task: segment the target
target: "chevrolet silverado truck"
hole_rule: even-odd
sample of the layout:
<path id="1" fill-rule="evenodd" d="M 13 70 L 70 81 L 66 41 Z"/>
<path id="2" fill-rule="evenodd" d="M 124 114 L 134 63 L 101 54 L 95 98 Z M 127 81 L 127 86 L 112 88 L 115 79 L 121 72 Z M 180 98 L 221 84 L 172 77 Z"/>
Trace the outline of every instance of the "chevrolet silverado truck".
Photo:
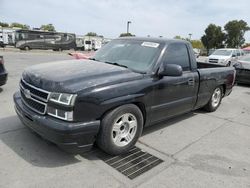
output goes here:
<path id="1" fill-rule="evenodd" d="M 209 112 L 215 111 L 220 105 L 222 98 L 231 93 L 235 79 L 235 69 L 231 67 L 221 67 L 217 65 L 197 62 L 190 43 L 182 40 L 171 40 L 159 38 L 152 38 L 126 37 L 115 39 L 96 52 L 94 56 L 86 60 L 70 60 L 31 66 L 24 71 L 20 82 L 20 90 L 14 94 L 15 109 L 21 121 L 28 127 L 46 139 L 54 143 L 68 152 L 79 153 L 89 150 L 96 143 L 101 149 L 110 154 L 115 155 L 127 152 L 138 140 L 144 128 L 162 121 L 203 107 Z"/>

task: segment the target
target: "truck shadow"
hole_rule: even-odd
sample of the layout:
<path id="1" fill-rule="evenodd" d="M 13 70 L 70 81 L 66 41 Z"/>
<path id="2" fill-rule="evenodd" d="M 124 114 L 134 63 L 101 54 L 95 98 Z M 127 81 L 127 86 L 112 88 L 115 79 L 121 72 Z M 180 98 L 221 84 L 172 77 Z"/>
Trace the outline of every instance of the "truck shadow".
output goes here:
<path id="1" fill-rule="evenodd" d="M 238 83 L 235 84 L 235 85 L 240 87 L 249 88 L 250 86 L 250 84 Z"/>
<path id="2" fill-rule="evenodd" d="M 51 168 L 60 167 L 82 162 L 81 158 L 79 158 L 79 155 L 75 155 L 64 152 L 55 145 L 45 140 L 38 135 L 27 128 L 20 122 L 17 116 L 11 116 L 9 117 L 0 119 L 0 140 L 18 156 L 34 166 Z M 196 115 L 199 113 L 192 113 L 185 114 L 178 117 L 167 120 L 145 128 L 143 135 L 149 134 L 156 131 L 175 124 L 176 123 Z M 95 146 L 94 145 L 92 151 L 81 154 L 80 156 L 88 160 L 99 160 L 104 156 L 108 156 Z M 7 148 L 6 151 L 0 151 L 9 155 L 10 151 L 9 152 Z M 4 159 L 8 160 L 8 157 L 3 156 Z M 6 130 L 5 127 L 11 127 Z M 5 161 L 10 163 L 13 161 Z M 10 157 L 13 159 L 16 157 Z"/>
<path id="3" fill-rule="evenodd" d="M 78 159 L 75 156 L 67 153 L 61 150 L 55 145 L 44 140 L 39 136 L 35 133 L 32 132 L 22 124 L 19 120 L 17 116 L 12 116 L 0 119 L 0 138 L 1 142 L 7 146 L 8 148 L 4 147 L 3 145 L 1 148 L 6 148 L 5 151 L 1 151 L 2 160 L 6 160 L 6 163 L 11 163 L 14 161 L 7 161 L 10 159 L 19 160 L 18 157 L 22 158 L 27 162 L 35 166 L 51 168 L 65 166 L 80 162 L 82 161 Z M 18 156 L 14 157 L 9 157 L 6 155 L 10 155 L 9 147 Z"/>
<path id="4" fill-rule="evenodd" d="M 152 125 L 144 128 L 142 135 L 143 136 L 159 130 L 169 126 L 173 125 L 178 122 L 182 121 L 186 119 L 188 119 L 196 115 L 198 115 L 196 114 L 201 112 L 199 112 L 194 111 L 196 112 L 194 113 L 195 112 L 191 112 L 172 118 L 168 119 Z"/>
<path id="5" fill-rule="evenodd" d="M 172 118 L 163 121 L 152 125 L 153 126 L 145 127 L 143 131 L 142 136 L 152 133 L 165 128 L 173 125 L 179 122 L 192 117 L 199 114 L 199 113 L 195 111 L 196 112 L 192 112 L 185 114 Z M 89 160 L 104 160 L 108 158 L 114 157 L 116 156 L 112 156 L 108 154 L 107 154 L 95 146 L 94 147 L 91 151 L 87 153 L 81 154 L 81 156 Z"/>

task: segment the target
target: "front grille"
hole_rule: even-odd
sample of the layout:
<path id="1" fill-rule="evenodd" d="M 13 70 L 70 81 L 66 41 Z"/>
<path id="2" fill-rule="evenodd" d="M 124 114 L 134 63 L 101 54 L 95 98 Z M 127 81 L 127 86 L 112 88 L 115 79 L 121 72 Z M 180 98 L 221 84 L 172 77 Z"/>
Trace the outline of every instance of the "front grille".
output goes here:
<path id="1" fill-rule="evenodd" d="M 40 114 L 45 114 L 47 109 L 47 104 L 49 96 L 49 92 L 33 86 L 29 84 L 23 80 L 21 80 L 20 83 L 20 87 L 21 97 L 23 102 L 27 107 L 36 112 Z"/>
<path id="2" fill-rule="evenodd" d="M 26 98 L 23 92 L 21 90 L 21 95 L 23 103 L 28 107 L 32 109 L 32 110 L 37 112 L 41 114 L 45 114 L 46 108 L 46 104 L 44 104 L 38 103 L 38 102 L 31 99 Z"/>
<path id="3" fill-rule="evenodd" d="M 33 93 L 33 96 L 46 102 L 48 101 L 49 94 L 50 93 L 46 91 L 39 88 L 37 88 L 29 84 L 23 80 L 21 80 L 21 85 L 24 89 L 28 89 L 31 93 L 32 95 Z"/>
<path id="4" fill-rule="evenodd" d="M 209 59 L 209 62 L 212 63 L 218 63 L 218 59 Z"/>

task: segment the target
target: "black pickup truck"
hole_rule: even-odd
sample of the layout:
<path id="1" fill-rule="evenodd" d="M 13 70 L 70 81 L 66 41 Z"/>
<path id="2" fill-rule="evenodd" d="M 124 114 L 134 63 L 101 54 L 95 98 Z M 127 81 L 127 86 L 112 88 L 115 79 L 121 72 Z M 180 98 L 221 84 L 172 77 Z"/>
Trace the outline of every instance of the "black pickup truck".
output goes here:
<path id="1" fill-rule="evenodd" d="M 132 37 L 115 39 L 96 52 L 94 56 L 88 60 L 73 60 L 42 64 L 29 67 L 23 72 L 20 84 L 20 90 L 14 94 L 15 109 L 19 117 L 24 124 L 43 137 L 69 152 L 79 153 L 90 149 L 95 142 L 101 149 L 110 154 L 119 154 L 128 151 L 137 141 L 145 127 L 178 115 L 186 113 L 196 109 L 203 108 L 210 112 L 215 111 L 219 106 L 223 97 L 229 95 L 233 88 L 235 77 L 235 69 L 231 67 L 211 67 L 212 65 L 197 62 L 190 43 L 182 40 L 174 40 Z"/>

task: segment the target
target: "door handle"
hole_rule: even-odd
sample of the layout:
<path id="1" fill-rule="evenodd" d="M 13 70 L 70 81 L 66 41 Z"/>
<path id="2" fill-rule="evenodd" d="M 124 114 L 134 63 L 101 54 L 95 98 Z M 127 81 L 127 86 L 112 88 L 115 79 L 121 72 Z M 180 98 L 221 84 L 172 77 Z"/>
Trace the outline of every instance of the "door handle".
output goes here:
<path id="1" fill-rule="evenodd" d="M 195 80 L 193 79 L 189 79 L 188 81 L 188 85 L 194 86 L 195 84 Z"/>

